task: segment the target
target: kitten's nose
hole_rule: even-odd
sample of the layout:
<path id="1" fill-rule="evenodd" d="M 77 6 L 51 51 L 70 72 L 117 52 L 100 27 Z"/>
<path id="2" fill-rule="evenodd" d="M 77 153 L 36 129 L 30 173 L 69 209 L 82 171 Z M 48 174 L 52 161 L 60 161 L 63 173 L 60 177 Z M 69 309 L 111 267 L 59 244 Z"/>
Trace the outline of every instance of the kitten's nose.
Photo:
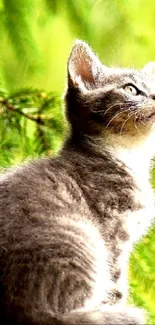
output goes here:
<path id="1" fill-rule="evenodd" d="M 155 99 L 155 93 L 153 93 L 152 95 L 151 93 L 151 97 L 154 101 Z"/>

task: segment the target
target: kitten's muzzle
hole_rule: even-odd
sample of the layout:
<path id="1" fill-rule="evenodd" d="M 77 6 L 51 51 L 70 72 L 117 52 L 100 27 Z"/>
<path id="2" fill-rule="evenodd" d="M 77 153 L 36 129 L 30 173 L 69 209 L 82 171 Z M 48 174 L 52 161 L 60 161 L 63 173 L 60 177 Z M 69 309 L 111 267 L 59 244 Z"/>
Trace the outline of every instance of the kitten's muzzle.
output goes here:
<path id="1" fill-rule="evenodd" d="M 154 122 L 155 114 L 155 105 L 148 105 L 150 106 L 146 105 L 148 106 L 144 106 L 138 113 L 135 119 L 137 121 L 135 122 L 146 121 L 144 122 L 150 121 Z"/>

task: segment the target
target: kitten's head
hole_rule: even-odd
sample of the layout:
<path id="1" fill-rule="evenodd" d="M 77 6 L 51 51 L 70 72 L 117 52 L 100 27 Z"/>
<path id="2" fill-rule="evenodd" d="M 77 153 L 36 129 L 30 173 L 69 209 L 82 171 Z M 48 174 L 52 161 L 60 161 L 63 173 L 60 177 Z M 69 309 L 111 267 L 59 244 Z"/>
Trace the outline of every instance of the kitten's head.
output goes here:
<path id="1" fill-rule="evenodd" d="M 71 130 L 72 134 L 77 136 L 81 134 L 102 138 L 105 138 L 109 136 L 120 137 L 120 141 L 125 137 L 136 139 L 140 137 L 147 137 L 155 126 L 155 63 L 148 63 L 142 70 L 138 71 L 132 69 L 114 68 L 110 68 L 103 65 L 99 59 L 85 42 L 80 41 L 76 41 L 71 52 L 68 62 L 68 87 L 65 97 L 67 109 L 66 110 L 67 118 L 71 126 Z"/>

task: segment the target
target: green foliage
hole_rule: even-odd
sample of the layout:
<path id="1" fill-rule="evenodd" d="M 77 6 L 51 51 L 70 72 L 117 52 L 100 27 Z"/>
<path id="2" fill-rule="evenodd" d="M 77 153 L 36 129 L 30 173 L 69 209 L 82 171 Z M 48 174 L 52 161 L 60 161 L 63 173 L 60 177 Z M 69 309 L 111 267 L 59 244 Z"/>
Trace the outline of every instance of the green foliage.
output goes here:
<path id="1" fill-rule="evenodd" d="M 0 136 L 1 140 L 0 145 L 0 166 L 8 166 L 11 164 L 16 164 L 27 157 L 33 157 L 44 154 L 54 154 L 56 149 L 61 143 L 64 132 L 64 124 L 62 120 L 62 116 L 57 106 L 60 105 L 60 100 L 52 93 L 46 93 L 37 89 L 38 90 L 26 89 L 26 88 L 10 95 L 3 91 L 0 92 Z"/>
<path id="2" fill-rule="evenodd" d="M 155 230 L 153 227 L 147 236 L 143 238 L 143 239 L 137 246 L 134 252 L 131 257 L 130 277 L 131 281 L 130 291 L 131 293 L 130 302 L 132 302 L 136 305 L 142 307 L 149 312 L 149 319 L 153 325 L 155 322 L 155 302 L 154 298 L 155 290 L 155 271 L 154 273 L 155 265 L 154 259 L 155 253 Z"/>
<path id="3" fill-rule="evenodd" d="M 75 38 L 81 38 L 89 42 L 98 53 L 105 64 L 141 67 L 147 62 L 154 60 L 155 55 L 154 36 L 154 23 L 155 11 L 154 0 L 147 1 L 143 0 L 117 0 L 113 1 L 95 0 L 0 0 L 0 167 L 6 167 L 19 163 L 25 159 L 42 155 L 55 154 L 61 144 L 64 134 L 65 127 L 63 122 L 60 97 L 64 88 L 66 75 L 66 63 L 70 49 Z M 136 248 L 131 257 L 130 277 L 131 293 L 130 301 L 138 306 L 142 306 L 149 311 L 151 320 L 155 323 L 155 257 L 155 231 L 153 228 Z M 154 174 L 151 181 L 154 185 Z"/>
<path id="4" fill-rule="evenodd" d="M 29 0 L 24 1 L 22 0 L 16 0 L 12 1 L 8 0 L 3 0 L 5 16 L 4 22 L 10 40 L 15 51 L 16 56 L 20 59 L 25 56 L 30 59 L 28 64 L 33 67 L 33 58 L 37 58 L 38 53 L 37 48 L 32 26 L 33 27 L 35 19 L 36 2 Z"/>

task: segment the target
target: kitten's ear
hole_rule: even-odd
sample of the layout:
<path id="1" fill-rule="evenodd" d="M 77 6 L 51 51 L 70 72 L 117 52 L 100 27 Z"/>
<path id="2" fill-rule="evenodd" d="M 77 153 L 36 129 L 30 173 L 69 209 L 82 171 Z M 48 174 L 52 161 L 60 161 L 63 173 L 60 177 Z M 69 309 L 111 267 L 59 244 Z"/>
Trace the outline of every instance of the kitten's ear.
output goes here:
<path id="1" fill-rule="evenodd" d="M 97 56 L 94 53 L 88 45 L 88 44 L 82 41 L 78 40 L 77 40 L 74 45 L 71 52 L 68 62 L 68 72 L 69 84 L 71 83 L 72 85 L 81 89 L 82 91 L 87 90 L 94 88 L 95 84 L 99 78 L 100 75 L 104 68 L 104 67 Z"/>
<path id="2" fill-rule="evenodd" d="M 143 71 L 145 72 L 151 76 L 151 79 L 155 79 L 155 62 L 153 61 L 148 63 L 144 66 Z"/>

